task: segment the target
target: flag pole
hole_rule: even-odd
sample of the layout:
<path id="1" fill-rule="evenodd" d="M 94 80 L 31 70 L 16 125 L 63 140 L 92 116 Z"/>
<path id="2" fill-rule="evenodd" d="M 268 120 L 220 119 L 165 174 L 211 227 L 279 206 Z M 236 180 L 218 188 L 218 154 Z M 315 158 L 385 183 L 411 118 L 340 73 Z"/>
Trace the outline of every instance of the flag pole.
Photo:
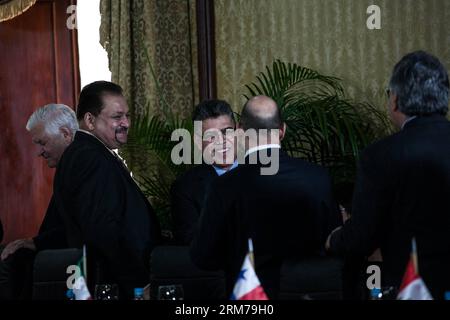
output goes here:
<path id="1" fill-rule="evenodd" d="M 414 237 L 412 240 L 412 256 L 413 264 L 417 275 L 418 273 L 419 275 L 418 263 L 417 250 L 416 241 Z"/>
<path id="2" fill-rule="evenodd" d="M 253 268 L 255 268 L 254 261 L 253 244 L 251 238 L 249 238 L 248 241 L 248 251 L 250 262 Z"/>
<path id="3" fill-rule="evenodd" d="M 86 245 L 83 245 L 83 269 L 84 277 L 87 284 L 87 264 L 86 249 Z"/>

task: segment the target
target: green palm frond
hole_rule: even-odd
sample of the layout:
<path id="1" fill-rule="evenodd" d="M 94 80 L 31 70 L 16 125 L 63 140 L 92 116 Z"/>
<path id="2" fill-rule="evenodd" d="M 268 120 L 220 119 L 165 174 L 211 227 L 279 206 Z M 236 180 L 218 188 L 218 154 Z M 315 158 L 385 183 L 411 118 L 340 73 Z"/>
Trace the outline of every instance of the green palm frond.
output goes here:
<path id="1" fill-rule="evenodd" d="M 309 87 L 315 83 L 314 89 L 326 92 L 329 90 L 337 94 L 343 94 L 343 90 L 339 82 L 338 78 L 322 75 L 311 69 L 300 66 L 294 63 L 285 63 L 277 59 L 273 64 L 271 70 L 267 65 L 265 73 L 261 72 L 257 77 L 256 75 L 257 82 L 253 82 L 249 85 L 245 85 L 249 92 L 249 95 L 243 95 L 248 99 L 253 96 L 258 95 L 266 95 L 273 98 L 282 109 L 285 105 L 285 99 L 289 97 L 286 92 L 295 88 L 297 86 L 302 87 L 305 92 Z"/>

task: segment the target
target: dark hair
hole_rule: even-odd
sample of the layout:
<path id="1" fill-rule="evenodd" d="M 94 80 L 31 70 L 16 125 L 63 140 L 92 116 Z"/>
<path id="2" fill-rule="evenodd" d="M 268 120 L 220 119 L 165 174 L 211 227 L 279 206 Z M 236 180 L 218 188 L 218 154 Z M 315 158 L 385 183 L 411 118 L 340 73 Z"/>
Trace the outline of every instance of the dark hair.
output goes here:
<path id="1" fill-rule="evenodd" d="M 449 81 L 446 69 L 436 57 L 423 51 L 417 51 L 405 55 L 394 67 L 389 86 L 392 91 L 397 95 L 397 104 L 400 111 L 408 116 L 419 115 L 441 114 L 444 115 L 448 112 L 449 87 Z"/>
<path id="2" fill-rule="evenodd" d="M 281 115 L 280 108 L 277 106 L 275 113 L 269 117 L 261 117 L 252 112 L 251 108 L 247 107 L 248 101 L 244 106 L 240 119 L 240 124 L 244 130 L 253 129 L 257 130 L 262 129 L 280 129 L 283 124 L 282 116 Z"/>
<path id="3" fill-rule="evenodd" d="M 85 86 L 82 90 L 80 94 L 77 109 L 77 119 L 79 120 L 83 119 L 84 115 L 89 112 L 96 116 L 100 113 L 103 107 L 102 97 L 107 94 L 116 95 L 123 95 L 123 91 L 121 87 L 114 83 L 106 81 L 96 81 Z"/>
<path id="4" fill-rule="evenodd" d="M 235 122 L 234 114 L 230 106 L 226 101 L 220 100 L 205 100 L 196 106 L 193 112 L 192 117 L 192 121 L 202 121 L 211 118 L 216 118 L 224 115 L 229 116 L 234 125 Z"/>

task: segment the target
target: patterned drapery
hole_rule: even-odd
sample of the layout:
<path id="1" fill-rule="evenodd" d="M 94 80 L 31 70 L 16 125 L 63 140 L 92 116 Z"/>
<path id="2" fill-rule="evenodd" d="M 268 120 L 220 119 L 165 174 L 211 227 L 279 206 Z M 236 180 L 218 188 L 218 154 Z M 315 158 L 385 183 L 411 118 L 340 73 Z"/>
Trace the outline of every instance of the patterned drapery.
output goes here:
<path id="1" fill-rule="evenodd" d="M 218 92 L 219 97 L 229 100 L 236 111 L 240 111 L 245 100 L 242 96 L 245 91 L 244 85 L 255 80 L 255 76 L 276 58 L 289 62 L 293 62 L 315 69 L 324 74 L 335 76 L 343 79 L 346 90 L 351 98 L 368 101 L 383 109 L 385 105 L 384 91 L 394 64 L 405 54 L 411 51 L 422 49 L 435 54 L 449 69 L 450 65 L 450 29 L 448 25 L 450 18 L 450 1 L 445 0 L 258 0 L 215 0 L 217 76 Z M 366 13 L 368 7 L 373 4 L 379 5 L 381 12 L 381 30 L 369 30 L 365 24 L 370 15 Z"/>
<path id="2" fill-rule="evenodd" d="M 164 114 L 163 105 L 160 100 L 161 96 L 157 89 L 146 54 L 147 52 L 165 100 L 170 108 L 183 115 L 190 114 L 194 103 L 194 81 L 192 57 L 191 36 L 191 1 L 187 0 L 101 0 L 101 8 L 102 22 L 100 31 L 102 44 L 108 52 L 112 81 L 122 85 L 128 98 L 132 111 L 138 113 L 147 110 L 152 114 Z"/>

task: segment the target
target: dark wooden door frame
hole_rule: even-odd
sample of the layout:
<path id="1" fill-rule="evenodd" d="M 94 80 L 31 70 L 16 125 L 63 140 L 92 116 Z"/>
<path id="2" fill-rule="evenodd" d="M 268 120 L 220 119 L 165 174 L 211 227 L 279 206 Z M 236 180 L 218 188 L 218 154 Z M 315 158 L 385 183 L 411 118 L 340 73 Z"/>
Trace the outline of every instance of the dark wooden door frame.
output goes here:
<path id="1" fill-rule="evenodd" d="M 197 37 L 198 43 L 198 60 L 199 82 L 199 95 L 200 101 L 208 99 L 217 99 L 216 67 L 215 44 L 215 30 L 214 7 L 214 0 L 196 0 Z"/>

